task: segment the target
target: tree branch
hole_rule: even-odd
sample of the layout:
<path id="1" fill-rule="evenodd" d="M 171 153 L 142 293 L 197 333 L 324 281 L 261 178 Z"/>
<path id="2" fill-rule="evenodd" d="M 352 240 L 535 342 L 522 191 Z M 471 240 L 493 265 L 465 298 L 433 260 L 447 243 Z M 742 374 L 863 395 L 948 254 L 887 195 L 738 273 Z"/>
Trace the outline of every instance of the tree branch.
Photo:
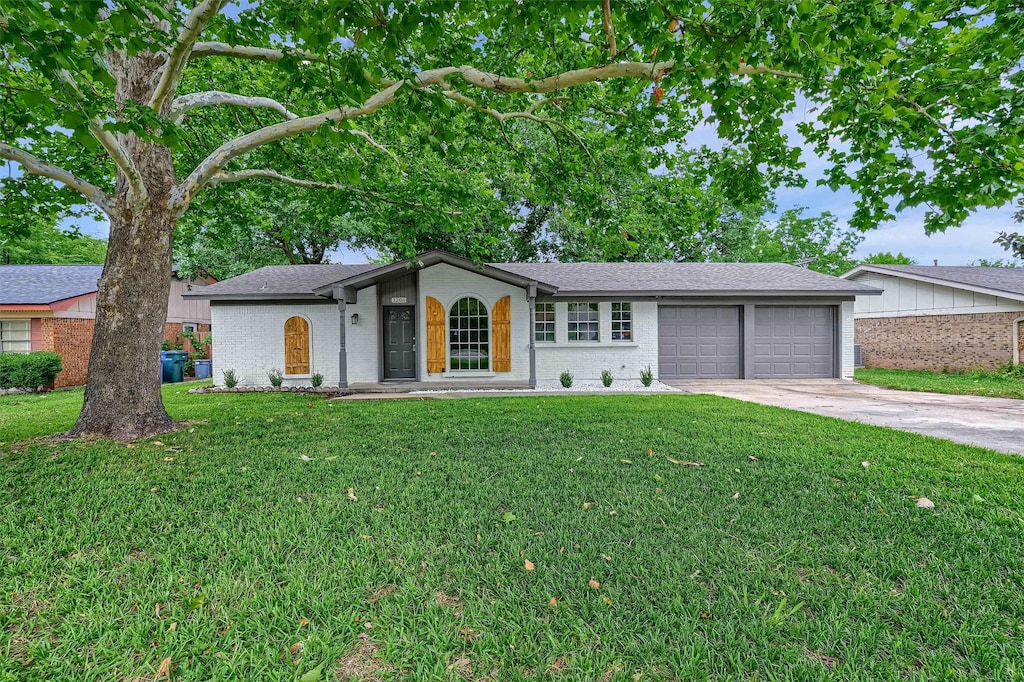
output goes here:
<path id="1" fill-rule="evenodd" d="M 125 174 L 129 187 L 129 200 L 133 208 L 137 209 L 148 199 L 148 192 L 141 174 L 134 162 L 117 140 L 114 135 L 103 129 L 102 123 L 97 117 L 89 122 L 88 128 L 104 148 L 119 169 Z"/>
<path id="2" fill-rule="evenodd" d="M 393 199 L 374 191 L 364 189 L 351 185 L 308 180 L 285 175 L 269 169 L 247 169 L 238 171 L 221 171 L 212 176 L 206 185 L 211 187 L 226 183 L 238 182 L 248 179 L 268 179 L 304 188 L 349 191 L 376 199 L 386 203 L 420 209 L 428 208 L 420 203 Z M 444 211 L 449 216 L 461 216 L 462 212 L 452 211 Z"/>
<path id="3" fill-rule="evenodd" d="M 172 103 L 170 120 L 177 120 L 181 118 L 189 111 L 198 107 L 224 105 L 245 107 L 250 109 L 259 108 L 265 108 L 273 110 L 288 120 L 293 120 L 299 117 L 281 103 L 273 99 L 265 97 L 251 97 L 215 90 L 188 94 L 175 98 Z"/>
<path id="4" fill-rule="evenodd" d="M 617 50 L 611 18 L 610 0 L 602 0 L 603 27 L 608 40 L 609 51 L 611 56 L 614 57 L 617 55 Z"/>
<path id="5" fill-rule="evenodd" d="M 216 56 L 230 57 L 249 60 L 274 62 L 283 60 L 285 52 L 280 49 L 256 47 L 252 46 L 234 46 L 221 42 L 197 42 L 192 47 L 189 57 L 194 58 Z M 315 62 L 326 62 L 325 58 L 309 51 L 298 49 L 291 49 L 287 53 L 299 56 L 303 60 Z"/>
<path id="6" fill-rule="evenodd" d="M 192 52 L 196 41 L 212 17 L 219 12 L 225 0 L 204 0 L 195 6 L 186 19 L 174 47 L 169 55 L 163 72 L 150 100 L 149 105 L 156 111 L 160 113 L 167 98 L 171 96 L 179 81 L 185 66 Z"/>
<path id="7" fill-rule="evenodd" d="M 0 142 L 0 158 L 11 160 L 21 165 L 28 174 L 47 178 L 60 182 L 78 192 L 102 210 L 107 216 L 112 216 L 112 210 L 105 192 L 100 188 L 76 176 L 62 168 L 48 163 L 23 150 Z"/>
<path id="8" fill-rule="evenodd" d="M 672 71 L 675 62 L 666 61 L 654 63 L 634 62 L 621 62 L 570 71 L 540 79 L 512 78 L 482 71 L 471 66 L 445 67 L 421 72 L 411 82 L 399 81 L 379 91 L 358 107 L 341 107 L 315 115 L 275 124 L 241 136 L 220 146 L 195 168 L 176 189 L 169 202 L 173 209 L 184 210 L 195 193 L 232 160 L 257 148 L 276 141 L 313 131 L 328 122 L 337 122 L 371 114 L 395 100 L 400 89 L 406 85 L 419 89 L 427 89 L 430 85 L 448 86 L 446 78 L 460 74 L 469 84 L 482 89 L 498 92 L 533 93 L 550 92 L 586 83 L 621 78 L 655 80 Z M 767 74 L 800 79 L 800 75 L 768 68 L 763 65 L 754 67 L 744 64 L 730 71 L 739 75 Z M 521 112 L 521 117 L 531 116 L 530 112 Z"/>
<path id="9" fill-rule="evenodd" d="M 392 158 L 396 164 L 400 164 L 398 157 L 393 152 L 383 145 L 379 143 L 370 135 L 364 131 L 352 129 L 347 132 L 363 139 L 371 146 L 386 154 Z"/>

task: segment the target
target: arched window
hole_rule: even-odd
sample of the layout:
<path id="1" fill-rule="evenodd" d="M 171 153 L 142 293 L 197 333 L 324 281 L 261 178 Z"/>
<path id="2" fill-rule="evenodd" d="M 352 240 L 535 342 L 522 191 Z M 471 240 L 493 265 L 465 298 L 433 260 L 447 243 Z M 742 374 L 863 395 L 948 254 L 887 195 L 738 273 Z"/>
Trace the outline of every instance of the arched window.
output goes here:
<path id="1" fill-rule="evenodd" d="M 310 374 L 310 354 L 309 323 L 304 317 L 294 316 L 287 320 L 284 327 L 285 355 L 285 375 L 305 375 Z"/>
<path id="2" fill-rule="evenodd" d="M 490 333 L 488 311 L 484 303 L 473 297 L 460 298 L 449 310 L 449 331 L 450 365 L 451 370 L 490 370 Z"/>

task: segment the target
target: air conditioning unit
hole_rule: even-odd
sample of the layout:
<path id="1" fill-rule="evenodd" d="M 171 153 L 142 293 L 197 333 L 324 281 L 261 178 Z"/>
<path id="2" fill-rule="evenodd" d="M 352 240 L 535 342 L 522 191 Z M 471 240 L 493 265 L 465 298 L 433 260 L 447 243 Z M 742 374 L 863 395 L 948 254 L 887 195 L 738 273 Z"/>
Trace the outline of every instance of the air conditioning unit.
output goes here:
<path id="1" fill-rule="evenodd" d="M 860 344 L 854 344 L 854 362 L 855 368 L 863 368 L 862 357 L 862 349 Z"/>

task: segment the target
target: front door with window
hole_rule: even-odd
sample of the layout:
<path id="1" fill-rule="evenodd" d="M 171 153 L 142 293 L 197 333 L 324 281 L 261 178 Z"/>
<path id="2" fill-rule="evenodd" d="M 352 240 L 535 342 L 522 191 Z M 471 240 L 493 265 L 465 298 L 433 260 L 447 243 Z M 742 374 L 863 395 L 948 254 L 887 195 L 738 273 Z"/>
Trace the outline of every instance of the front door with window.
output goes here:
<path id="1" fill-rule="evenodd" d="M 383 315 L 384 320 L 383 331 L 384 379 L 415 379 L 416 375 L 415 358 L 415 320 L 414 307 L 410 306 L 385 307 Z"/>

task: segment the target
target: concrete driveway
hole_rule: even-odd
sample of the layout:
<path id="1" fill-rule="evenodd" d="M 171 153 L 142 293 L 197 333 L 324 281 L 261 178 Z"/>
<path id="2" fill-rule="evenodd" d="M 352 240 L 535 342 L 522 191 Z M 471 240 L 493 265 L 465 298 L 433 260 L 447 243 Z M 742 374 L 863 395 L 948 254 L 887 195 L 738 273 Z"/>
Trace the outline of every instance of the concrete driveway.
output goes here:
<path id="1" fill-rule="evenodd" d="M 900 391 L 835 379 L 829 380 L 694 380 L 665 382 L 686 392 L 711 394 L 908 431 L 1008 453 L 1024 454 L 1024 401 L 1010 399 Z"/>

